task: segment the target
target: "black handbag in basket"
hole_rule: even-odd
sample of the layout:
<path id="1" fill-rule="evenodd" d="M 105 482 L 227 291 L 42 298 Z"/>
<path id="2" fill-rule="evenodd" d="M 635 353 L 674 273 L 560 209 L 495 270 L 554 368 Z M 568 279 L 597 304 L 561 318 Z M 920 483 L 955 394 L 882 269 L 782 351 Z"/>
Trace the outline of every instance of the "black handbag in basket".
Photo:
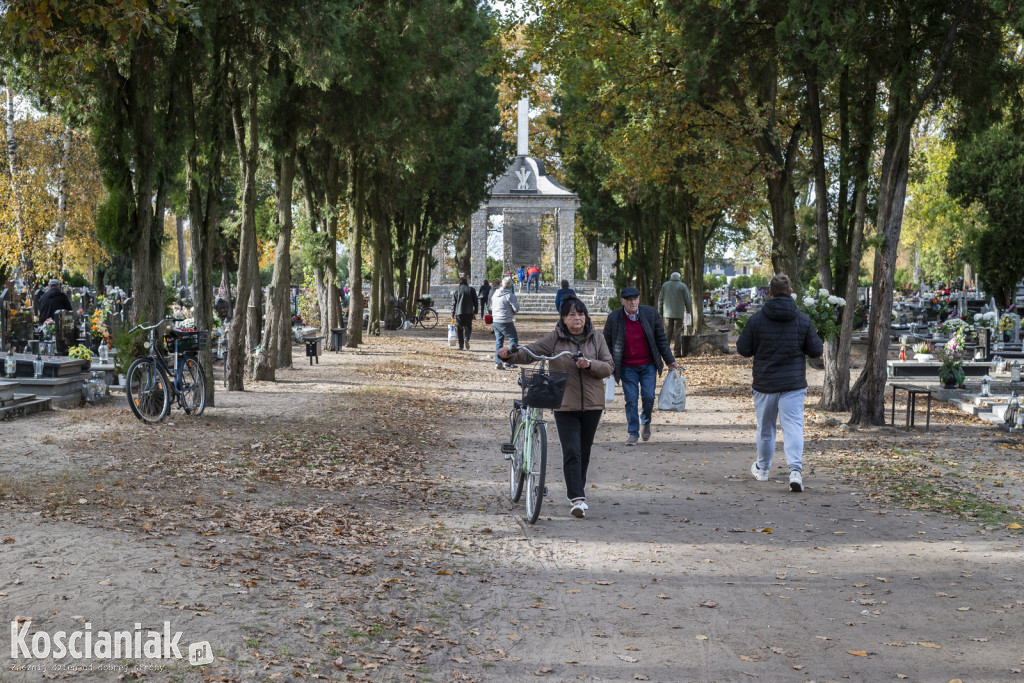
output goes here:
<path id="1" fill-rule="evenodd" d="M 560 408 L 568 380 L 568 373 L 564 371 L 550 371 L 544 372 L 523 368 L 523 402 L 527 407 L 542 409 L 555 409 Z"/>

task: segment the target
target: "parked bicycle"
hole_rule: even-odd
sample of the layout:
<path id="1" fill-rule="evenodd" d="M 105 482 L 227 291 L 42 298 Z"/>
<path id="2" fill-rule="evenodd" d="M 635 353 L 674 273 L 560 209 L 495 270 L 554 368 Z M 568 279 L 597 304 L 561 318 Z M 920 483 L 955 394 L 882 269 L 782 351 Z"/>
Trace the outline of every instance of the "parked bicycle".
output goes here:
<path id="1" fill-rule="evenodd" d="M 522 389 L 522 398 L 514 401 L 510 414 L 511 442 L 502 444 L 501 449 L 509 463 L 509 498 L 518 503 L 525 489 L 526 520 L 531 524 L 535 523 L 539 516 L 543 499 L 547 492 L 545 484 L 547 459 L 547 432 L 542 410 L 560 408 L 568 377 L 567 371 L 546 371 L 546 362 L 566 355 L 576 359 L 578 355 L 568 350 L 552 356 L 536 355 L 526 347 L 517 347 L 541 362 L 536 368 L 522 368 L 518 382 Z"/>
<path id="2" fill-rule="evenodd" d="M 135 359 L 128 368 L 126 380 L 126 393 L 130 408 L 137 418 L 148 423 L 159 423 L 168 414 L 172 398 L 186 414 L 201 415 L 205 408 L 205 374 L 198 358 L 198 351 L 204 348 L 209 340 L 209 331 L 189 331 L 170 327 L 162 337 L 168 349 L 173 342 L 172 362 L 170 366 L 157 345 L 157 331 L 174 319 L 166 318 L 150 326 L 138 325 L 129 332 L 141 330 L 150 332 L 146 346 L 148 354 Z M 172 373 L 174 380 L 168 380 Z"/>
<path id="3" fill-rule="evenodd" d="M 417 323 L 424 329 L 433 329 L 437 325 L 439 317 L 436 311 L 433 307 L 430 299 L 421 297 L 417 303 L 417 312 L 408 319 L 414 327 Z"/>

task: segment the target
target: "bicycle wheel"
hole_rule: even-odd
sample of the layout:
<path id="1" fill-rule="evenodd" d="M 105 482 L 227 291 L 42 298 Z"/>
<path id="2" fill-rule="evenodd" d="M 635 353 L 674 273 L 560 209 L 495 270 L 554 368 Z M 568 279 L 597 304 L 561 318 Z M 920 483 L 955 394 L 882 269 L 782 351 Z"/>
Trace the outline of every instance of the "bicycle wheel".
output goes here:
<path id="1" fill-rule="evenodd" d="M 509 471 L 509 496 L 512 502 L 518 502 L 522 494 L 525 479 L 523 469 L 523 456 L 526 438 L 526 429 L 519 429 L 522 421 L 521 412 L 517 409 L 513 409 L 513 414 L 511 419 L 512 427 L 512 440 L 514 451 L 508 463 Z"/>
<path id="2" fill-rule="evenodd" d="M 394 330 L 401 330 L 405 321 L 405 314 L 401 309 L 396 307 L 389 321 L 389 329 Z"/>
<path id="3" fill-rule="evenodd" d="M 137 418 L 148 423 L 156 423 L 161 421 L 167 414 L 169 407 L 169 397 L 166 389 L 168 385 L 166 376 L 162 369 L 157 366 L 152 358 L 147 356 L 135 360 L 129 367 L 126 380 L 126 394 L 130 408 Z"/>
<path id="4" fill-rule="evenodd" d="M 542 503 L 545 492 L 545 486 L 547 451 L 546 426 L 542 423 L 538 423 L 534 425 L 530 446 L 531 450 L 528 472 L 526 474 L 526 519 L 531 524 L 535 523 L 539 516 Z"/>
<path id="5" fill-rule="evenodd" d="M 183 410 L 188 414 L 197 416 L 202 414 L 205 408 L 205 373 L 197 358 L 188 355 L 183 361 L 181 373 L 181 383 L 179 389 L 179 401 Z"/>
<path id="6" fill-rule="evenodd" d="M 432 329 L 438 324 L 438 314 L 434 309 L 430 308 L 423 309 L 419 318 L 419 323 L 422 328 L 427 329 Z"/>

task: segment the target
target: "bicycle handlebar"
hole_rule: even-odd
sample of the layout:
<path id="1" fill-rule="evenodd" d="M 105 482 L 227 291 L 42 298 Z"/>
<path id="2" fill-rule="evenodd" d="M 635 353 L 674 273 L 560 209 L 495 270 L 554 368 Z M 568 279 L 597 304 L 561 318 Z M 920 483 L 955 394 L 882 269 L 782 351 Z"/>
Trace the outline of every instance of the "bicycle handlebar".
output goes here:
<path id="1" fill-rule="evenodd" d="M 545 356 L 536 354 L 528 348 L 510 344 L 509 350 L 513 353 L 520 350 L 524 351 L 537 360 L 550 361 L 558 358 L 567 355 L 575 360 L 579 358 L 585 358 L 582 354 L 578 354 L 568 350 L 563 351 L 553 356 Z"/>
<path id="2" fill-rule="evenodd" d="M 168 321 L 174 321 L 179 322 L 185 320 L 182 318 L 165 317 L 159 321 L 150 326 L 146 326 L 143 324 L 139 324 L 132 328 L 129 333 L 139 330 L 149 331 L 154 329 L 159 326 Z"/>

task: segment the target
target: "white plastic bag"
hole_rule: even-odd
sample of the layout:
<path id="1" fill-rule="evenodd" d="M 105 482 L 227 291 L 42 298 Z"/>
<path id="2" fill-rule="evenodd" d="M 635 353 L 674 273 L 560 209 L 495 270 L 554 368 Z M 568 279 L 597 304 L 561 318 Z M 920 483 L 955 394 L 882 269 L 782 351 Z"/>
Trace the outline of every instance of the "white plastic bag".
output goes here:
<path id="1" fill-rule="evenodd" d="M 605 399 L 606 403 L 610 402 L 614 400 L 614 393 L 615 385 L 614 376 L 610 376 L 605 378 L 604 382 L 605 384 Z"/>
<path id="2" fill-rule="evenodd" d="M 675 370 L 671 370 L 667 375 L 658 398 L 658 409 L 660 410 L 681 412 L 685 410 L 686 398 L 685 377 L 681 375 Z"/>
<path id="3" fill-rule="evenodd" d="M 455 324 L 449 324 L 448 329 L 448 341 L 450 347 L 454 347 L 458 345 L 458 335 L 457 328 Z"/>

